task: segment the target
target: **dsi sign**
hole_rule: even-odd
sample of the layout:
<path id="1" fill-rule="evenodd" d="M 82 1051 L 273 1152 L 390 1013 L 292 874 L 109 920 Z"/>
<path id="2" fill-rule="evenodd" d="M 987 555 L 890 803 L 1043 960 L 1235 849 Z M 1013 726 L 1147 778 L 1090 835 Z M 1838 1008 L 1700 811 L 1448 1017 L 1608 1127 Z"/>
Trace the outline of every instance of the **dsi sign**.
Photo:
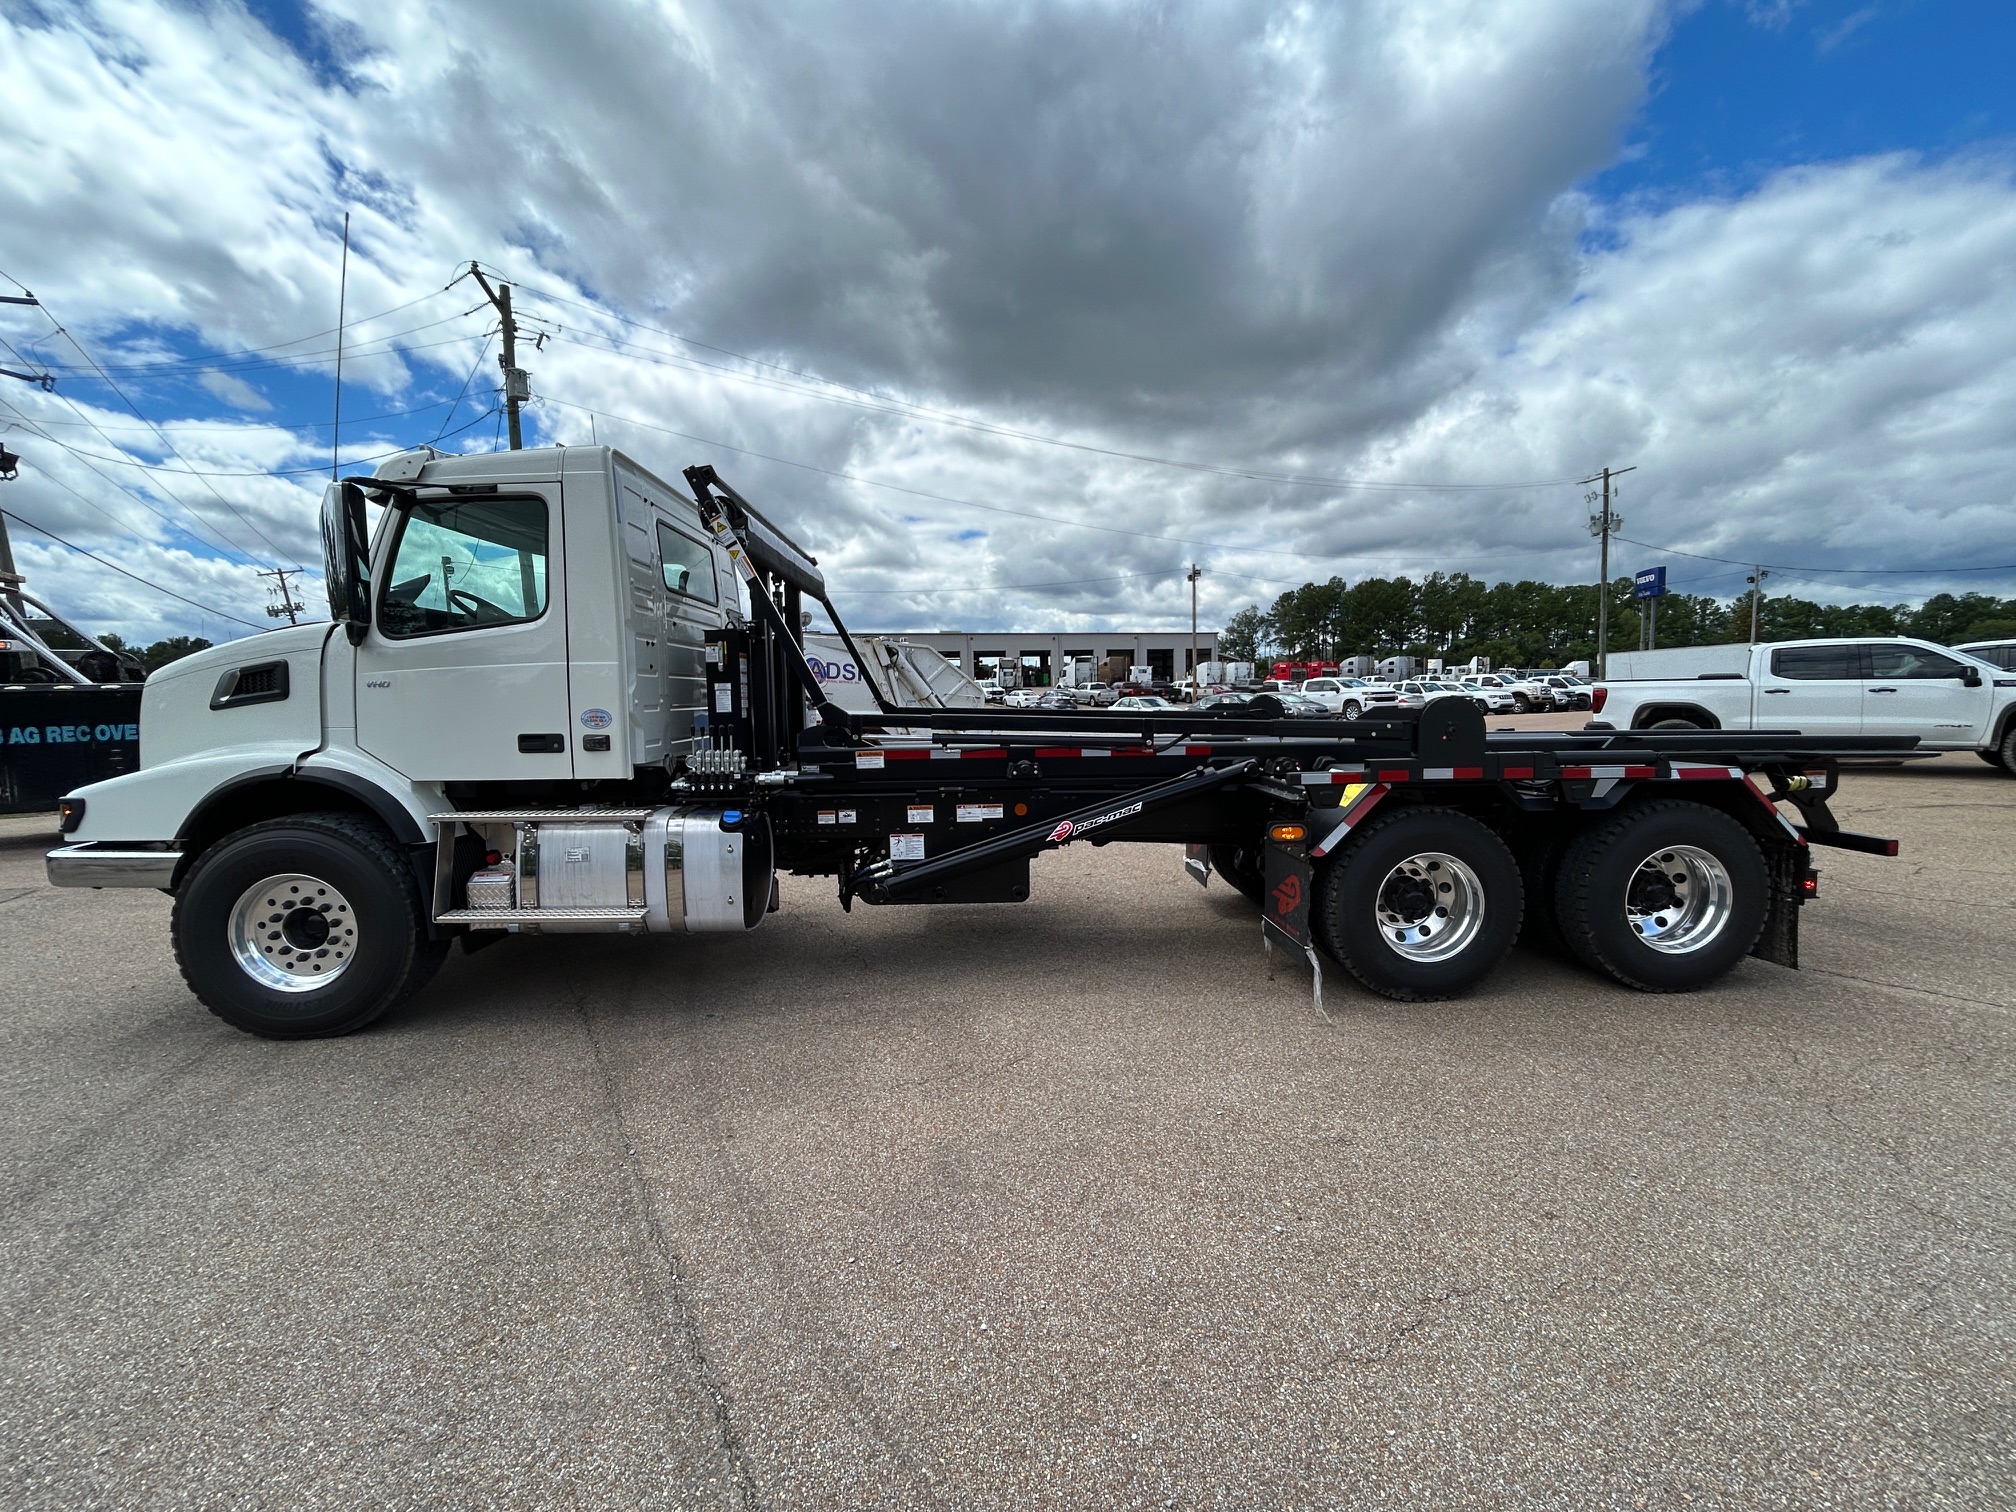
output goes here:
<path id="1" fill-rule="evenodd" d="M 1666 567 L 1662 565 L 1638 571 L 1634 578 L 1634 598 L 1643 600 L 1660 597 L 1666 595 Z"/>
<path id="2" fill-rule="evenodd" d="M 827 659 L 815 653 L 808 653 L 806 660 L 811 671 L 822 684 L 839 683 L 858 683 L 862 680 L 858 665 L 850 658 L 842 660 Z"/>

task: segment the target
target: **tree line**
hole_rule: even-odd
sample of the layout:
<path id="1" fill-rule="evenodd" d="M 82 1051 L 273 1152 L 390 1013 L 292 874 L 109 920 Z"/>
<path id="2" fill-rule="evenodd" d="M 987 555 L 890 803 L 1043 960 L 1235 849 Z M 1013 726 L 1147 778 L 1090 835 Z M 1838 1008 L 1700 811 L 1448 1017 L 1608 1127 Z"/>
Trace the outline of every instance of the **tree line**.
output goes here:
<path id="1" fill-rule="evenodd" d="M 1487 583 L 1466 573 L 1435 573 L 1417 582 L 1406 577 L 1311 582 L 1283 593 L 1265 610 L 1253 604 L 1230 617 L 1217 638 L 1222 658 L 1236 661 L 1341 659 L 1356 655 L 1413 655 L 1460 663 L 1482 655 L 1501 667 L 1554 667 L 1595 658 L 1598 602 L 1595 584 L 1565 585 L 1528 580 Z M 1758 639 L 1767 641 L 1839 636 L 1908 635 L 1946 644 L 2016 636 L 2016 601 L 1978 593 L 1941 593 L 1918 605 L 1826 605 L 1789 596 L 1764 596 L 1758 613 Z M 1656 635 L 1661 648 L 1750 641 L 1752 601 L 1670 593 L 1658 601 Z M 1630 576 L 1610 583 L 1608 647 L 1615 652 L 1640 645 L 1640 609 Z"/>

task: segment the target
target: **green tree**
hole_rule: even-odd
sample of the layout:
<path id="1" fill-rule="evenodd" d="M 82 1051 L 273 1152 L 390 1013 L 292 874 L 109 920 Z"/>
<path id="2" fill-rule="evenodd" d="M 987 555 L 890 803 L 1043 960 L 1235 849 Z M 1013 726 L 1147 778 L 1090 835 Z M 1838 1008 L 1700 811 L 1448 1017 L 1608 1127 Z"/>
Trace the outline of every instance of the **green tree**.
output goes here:
<path id="1" fill-rule="evenodd" d="M 1220 660 L 1257 662 L 1263 656 L 1269 632 L 1267 617 L 1256 605 L 1250 605 L 1228 617 L 1218 635 L 1217 644 Z"/>
<path id="2" fill-rule="evenodd" d="M 212 643 L 200 637 L 177 636 L 161 640 L 149 645 L 139 652 L 144 664 L 150 673 L 185 656 L 210 648 Z"/>

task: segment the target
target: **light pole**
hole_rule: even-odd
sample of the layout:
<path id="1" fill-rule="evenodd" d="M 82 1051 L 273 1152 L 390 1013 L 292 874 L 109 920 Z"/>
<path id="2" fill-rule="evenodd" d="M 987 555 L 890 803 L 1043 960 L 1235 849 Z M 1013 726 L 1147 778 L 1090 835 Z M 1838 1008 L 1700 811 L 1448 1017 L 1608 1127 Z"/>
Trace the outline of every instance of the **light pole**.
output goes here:
<path id="1" fill-rule="evenodd" d="M 1191 701 L 1196 702 L 1201 696 L 1201 670 L 1198 658 L 1198 581 L 1201 576 L 1201 568 L 1193 562 L 1187 576 L 1191 591 Z"/>

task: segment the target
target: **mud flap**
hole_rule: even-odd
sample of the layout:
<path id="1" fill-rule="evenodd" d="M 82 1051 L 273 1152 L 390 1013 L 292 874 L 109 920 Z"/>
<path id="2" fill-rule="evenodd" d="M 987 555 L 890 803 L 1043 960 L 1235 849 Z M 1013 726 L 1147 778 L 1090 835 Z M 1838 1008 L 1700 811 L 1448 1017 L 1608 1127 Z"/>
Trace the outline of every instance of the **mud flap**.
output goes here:
<path id="1" fill-rule="evenodd" d="M 1310 918 L 1314 892 L 1313 870 L 1303 841 L 1286 842 L 1269 840 L 1264 853 L 1265 889 L 1262 900 L 1262 934 L 1271 979 L 1274 949 L 1277 943 L 1305 957 L 1312 971 L 1314 1003 L 1327 1022 L 1330 1018 L 1323 1006 L 1321 961 L 1313 942 Z"/>
<path id="2" fill-rule="evenodd" d="M 1194 843 L 1185 845 L 1184 866 L 1189 875 L 1201 886 L 1208 887 L 1211 871 L 1208 845 Z"/>
<path id="3" fill-rule="evenodd" d="M 1804 896 L 1803 883 L 1808 870 L 1809 853 L 1804 845 L 1766 845 L 1765 852 L 1768 874 L 1769 897 L 1764 925 L 1750 955 L 1792 969 L 1798 968 L 1798 923 Z"/>

